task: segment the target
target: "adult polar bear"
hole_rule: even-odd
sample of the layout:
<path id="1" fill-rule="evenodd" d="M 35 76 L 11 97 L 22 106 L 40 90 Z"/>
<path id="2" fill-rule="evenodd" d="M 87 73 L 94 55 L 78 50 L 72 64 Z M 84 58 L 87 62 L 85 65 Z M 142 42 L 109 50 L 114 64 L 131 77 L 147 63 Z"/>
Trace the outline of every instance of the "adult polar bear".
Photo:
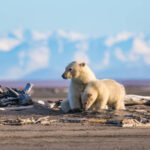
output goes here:
<path id="1" fill-rule="evenodd" d="M 82 62 L 73 61 L 65 68 L 65 72 L 62 75 L 63 78 L 66 79 L 71 79 L 70 86 L 69 84 L 69 89 L 68 93 L 67 100 L 62 101 L 61 106 L 62 111 L 66 113 L 70 111 L 71 110 L 80 110 L 82 108 L 81 101 L 81 94 L 84 90 L 87 84 L 92 81 L 96 80 L 95 74 L 92 71 L 88 66 L 86 63 Z"/>

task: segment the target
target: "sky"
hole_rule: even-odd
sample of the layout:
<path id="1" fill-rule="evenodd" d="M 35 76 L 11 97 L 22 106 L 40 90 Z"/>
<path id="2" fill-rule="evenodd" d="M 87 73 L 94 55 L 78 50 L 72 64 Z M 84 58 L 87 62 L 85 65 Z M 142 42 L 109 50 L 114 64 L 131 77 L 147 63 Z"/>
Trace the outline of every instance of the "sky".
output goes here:
<path id="1" fill-rule="evenodd" d="M 138 33 L 141 32 L 149 34 L 150 32 L 150 0 L 0 0 L 0 33 L 10 31 L 17 28 L 34 29 L 40 31 L 51 31 L 55 30 L 60 29 L 67 31 L 71 31 L 80 32 L 84 34 L 91 35 L 99 35 L 97 36 L 104 35 L 115 34 L 122 31 L 126 31 Z"/>

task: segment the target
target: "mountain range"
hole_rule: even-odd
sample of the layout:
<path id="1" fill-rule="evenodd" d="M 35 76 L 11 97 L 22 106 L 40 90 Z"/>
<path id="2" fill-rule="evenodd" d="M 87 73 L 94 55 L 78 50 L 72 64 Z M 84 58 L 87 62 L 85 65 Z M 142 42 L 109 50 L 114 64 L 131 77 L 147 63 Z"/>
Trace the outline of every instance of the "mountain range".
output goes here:
<path id="1" fill-rule="evenodd" d="M 51 32 L 47 32 L 28 30 L 19 29 L 6 33 L 1 33 L 0 36 L 0 79 L 3 80 L 53 80 L 60 79 L 66 65 L 70 62 L 75 60 L 84 61 L 92 68 L 98 78 L 105 78 L 128 79 L 150 79 L 150 36 L 142 33 L 121 32 L 115 35 L 99 36 L 88 36 L 80 33 L 60 30 L 55 31 Z"/>

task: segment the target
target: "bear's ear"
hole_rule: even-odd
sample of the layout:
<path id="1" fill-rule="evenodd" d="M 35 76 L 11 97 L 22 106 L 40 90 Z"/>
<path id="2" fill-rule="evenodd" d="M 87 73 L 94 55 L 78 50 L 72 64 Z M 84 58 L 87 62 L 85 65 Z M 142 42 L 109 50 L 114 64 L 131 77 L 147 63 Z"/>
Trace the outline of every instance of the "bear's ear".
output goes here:
<path id="1" fill-rule="evenodd" d="M 87 96 L 90 97 L 93 95 L 89 93 L 88 92 Z"/>
<path id="2" fill-rule="evenodd" d="M 79 64 L 82 68 L 83 67 L 87 64 L 84 62 L 83 62 Z"/>

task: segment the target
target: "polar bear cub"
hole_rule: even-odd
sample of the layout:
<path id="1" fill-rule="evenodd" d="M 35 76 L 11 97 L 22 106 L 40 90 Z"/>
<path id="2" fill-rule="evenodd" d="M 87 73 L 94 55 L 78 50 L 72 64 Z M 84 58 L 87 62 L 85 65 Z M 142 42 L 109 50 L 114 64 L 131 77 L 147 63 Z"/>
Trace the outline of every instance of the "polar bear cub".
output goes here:
<path id="1" fill-rule="evenodd" d="M 77 110 L 82 108 L 81 99 L 81 94 L 84 90 L 87 84 L 91 81 L 96 80 L 96 78 L 94 74 L 91 69 L 90 69 L 86 63 L 82 62 L 73 61 L 65 68 L 65 72 L 62 74 L 62 78 L 67 79 L 71 79 L 70 86 L 69 84 L 69 89 L 68 93 L 67 100 L 63 101 L 61 104 L 61 108 L 64 113 L 69 112 L 71 110 Z"/>
<path id="2" fill-rule="evenodd" d="M 106 106 L 111 107 L 117 110 L 123 109 L 123 110 L 125 109 L 124 100 L 125 94 L 125 90 L 124 86 L 117 82 L 113 80 L 107 79 L 103 80 L 98 80 L 90 82 L 85 89 L 82 95 L 82 101 L 83 107 L 85 110 L 89 110 L 98 111 L 102 109 L 106 109 L 108 107 Z"/>

